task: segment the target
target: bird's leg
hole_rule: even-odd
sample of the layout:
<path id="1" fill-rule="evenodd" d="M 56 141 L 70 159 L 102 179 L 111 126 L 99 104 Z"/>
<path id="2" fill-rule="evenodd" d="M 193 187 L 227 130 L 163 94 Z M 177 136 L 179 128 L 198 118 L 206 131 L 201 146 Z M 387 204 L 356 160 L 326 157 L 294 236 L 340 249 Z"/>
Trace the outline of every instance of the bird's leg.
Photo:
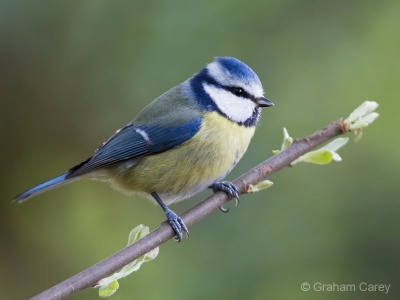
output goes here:
<path id="1" fill-rule="evenodd" d="M 163 209 L 168 221 L 175 232 L 176 234 L 176 239 L 179 243 L 182 239 L 182 228 L 186 234 L 188 238 L 189 236 L 189 232 L 185 224 L 181 218 L 174 212 L 167 207 L 167 206 L 161 199 L 156 192 L 150 193 L 153 197 L 161 207 Z"/>
<path id="2" fill-rule="evenodd" d="M 210 188 L 213 189 L 214 193 L 218 191 L 222 191 L 226 193 L 230 198 L 235 198 L 236 202 L 235 205 L 237 206 L 239 203 L 239 196 L 238 191 L 235 185 L 232 183 L 228 181 L 221 181 L 219 182 L 215 182 L 212 186 L 211 184 Z M 229 211 L 229 209 L 227 209 L 222 206 L 221 205 L 220 210 L 225 213 Z"/>

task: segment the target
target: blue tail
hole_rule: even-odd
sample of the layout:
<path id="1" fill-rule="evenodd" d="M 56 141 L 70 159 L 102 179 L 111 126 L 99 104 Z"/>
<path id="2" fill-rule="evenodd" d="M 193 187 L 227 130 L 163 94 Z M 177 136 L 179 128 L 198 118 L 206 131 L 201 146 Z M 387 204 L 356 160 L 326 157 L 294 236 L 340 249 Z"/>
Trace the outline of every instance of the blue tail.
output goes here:
<path id="1" fill-rule="evenodd" d="M 20 194 L 14 198 L 14 201 L 20 203 L 35 195 L 40 193 L 70 182 L 78 178 L 67 178 L 70 173 L 71 172 L 66 172 L 66 173 L 42 183 Z"/>

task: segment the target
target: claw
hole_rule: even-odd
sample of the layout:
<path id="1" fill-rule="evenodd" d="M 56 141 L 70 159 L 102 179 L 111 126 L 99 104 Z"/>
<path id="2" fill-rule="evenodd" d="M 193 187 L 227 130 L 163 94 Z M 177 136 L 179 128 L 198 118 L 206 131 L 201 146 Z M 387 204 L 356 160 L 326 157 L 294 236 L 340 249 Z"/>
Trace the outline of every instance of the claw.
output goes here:
<path id="1" fill-rule="evenodd" d="M 186 234 L 188 238 L 189 236 L 189 232 L 186 226 L 181 217 L 179 217 L 176 213 L 171 210 L 167 208 L 165 211 L 165 214 L 169 223 L 176 234 L 175 240 L 179 243 L 182 239 L 182 229 Z"/>
<path id="2" fill-rule="evenodd" d="M 179 217 L 176 213 L 169 209 L 166 205 L 161 199 L 156 192 L 152 192 L 151 194 L 164 211 L 168 221 L 172 228 L 176 234 L 175 240 L 179 242 L 182 240 L 182 228 L 185 232 L 187 236 L 188 238 L 189 236 L 189 232 L 186 226 L 181 217 Z"/>
<path id="3" fill-rule="evenodd" d="M 210 186 L 210 188 L 212 188 L 214 192 L 221 191 L 225 192 L 230 198 L 235 198 L 235 205 L 237 206 L 239 203 L 239 197 L 238 190 L 234 184 L 228 181 L 223 181 L 221 182 L 217 182 Z M 219 209 L 225 212 L 228 210 L 222 207 L 222 210 L 221 208 Z"/>
<path id="4" fill-rule="evenodd" d="M 219 209 L 224 213 L 225 213 L 229 212 L 229 208 L 225 208 L 224 206 L 220 206 Z"/>

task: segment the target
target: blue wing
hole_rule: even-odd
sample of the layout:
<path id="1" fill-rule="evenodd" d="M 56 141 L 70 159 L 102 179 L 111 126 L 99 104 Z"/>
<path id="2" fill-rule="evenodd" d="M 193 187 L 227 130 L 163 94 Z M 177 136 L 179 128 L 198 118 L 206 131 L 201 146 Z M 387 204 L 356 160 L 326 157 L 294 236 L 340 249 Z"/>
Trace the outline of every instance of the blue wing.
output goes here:
<path id="1" fill-rule="evenodd" d="M 116 164 L 124 161 L 143 156 L 156 154 L 177 147 L 195 135 L 200 129 L 202 119 L 199 117 L 177 126 L 169 126 L 165 127 L 158 124 L 135 126 L 134 123 L 127 125 L 119 130 L 97 149 L 93 156 L 87 160 L 69 170 L 68 178 L 79 176 L 98 169 Z"/>

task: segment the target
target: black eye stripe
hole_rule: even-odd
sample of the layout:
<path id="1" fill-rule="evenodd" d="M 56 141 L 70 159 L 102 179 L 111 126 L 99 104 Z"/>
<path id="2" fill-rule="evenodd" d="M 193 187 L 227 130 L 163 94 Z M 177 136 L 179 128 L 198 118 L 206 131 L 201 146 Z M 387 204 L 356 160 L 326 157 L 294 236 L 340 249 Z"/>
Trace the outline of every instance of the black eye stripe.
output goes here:
<path id="1" fill-rule="evenodd" d="M 244 89 L 238 87 L 234 87 L 230 89 L 231 92 L 237 96 L 241 96 L 245 93 L 244 90 Z"/>
<path id="2" fill-rule="evenodd" d="M 223 86 L 221 87 L 230 92 L 236 96 L 249 99 L 254 99 L 254 97 L 248 93 L 242 88 L 240 87 L 235 87 Z"/>
<path id="3" fill-rule="evenodd" d="M 213 78 L 207 74 L 202 81 L 203 83 L 210 84 L 223 89 L 229 92 L 238 97 L 250 99 L 250 100 L 255 101 L 256 98 L 252 95 L 250 93 L 246 92 L 246 90 L 238 86 L 229 86 L 223 85 L 219 83 Z M 241 89 L 244 91 L 243 92 L 240 96 L 234 93 L 234 89 Z"/>

